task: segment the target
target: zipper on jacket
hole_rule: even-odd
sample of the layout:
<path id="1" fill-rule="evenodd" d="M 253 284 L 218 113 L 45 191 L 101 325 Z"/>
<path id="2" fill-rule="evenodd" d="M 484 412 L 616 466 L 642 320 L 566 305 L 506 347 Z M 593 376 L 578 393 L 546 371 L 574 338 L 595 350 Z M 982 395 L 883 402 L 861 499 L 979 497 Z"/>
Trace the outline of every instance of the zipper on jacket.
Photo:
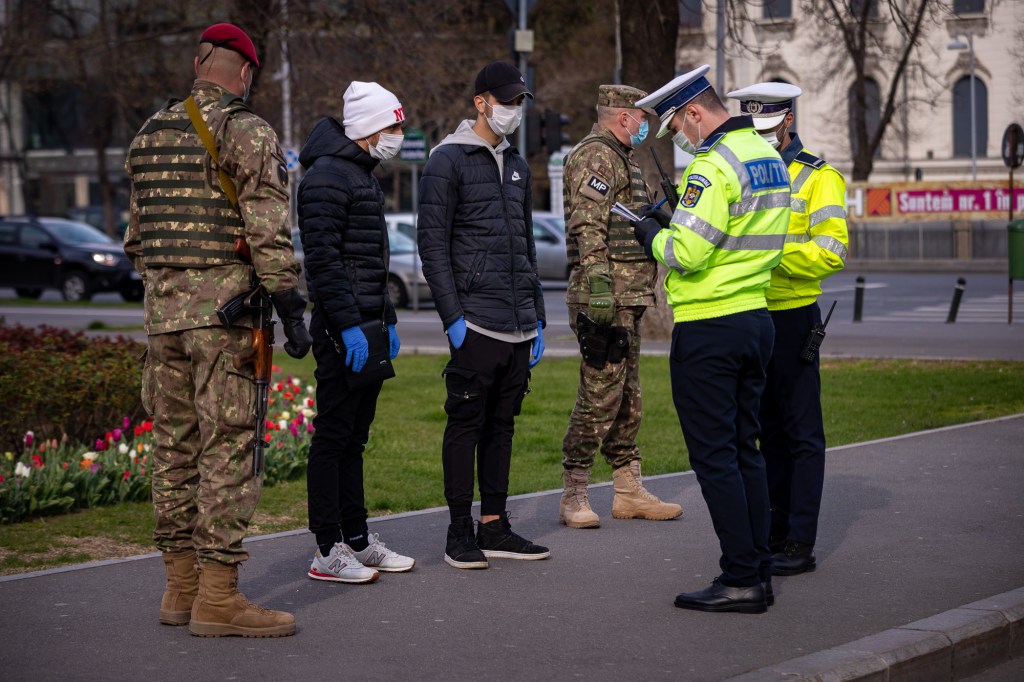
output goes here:
<path id="1" fill-rule="evenodd" d="M 504 177 L 508 177 L 511 164 L 511 155 L 507 151 L 503 155 L 504 169 L 504 173 L 499 172 L 499 187 L 502 200 L 504 217 L 509 238 L 510 276 L 512 288 L 513 318 L 514 324 L 517 331 L 521 330 L 518 315 L 518 299 L 516 283 L 516 276 L 514 262 L 514 236 L 509 216 L 508 207 L 504 186 Z"/>

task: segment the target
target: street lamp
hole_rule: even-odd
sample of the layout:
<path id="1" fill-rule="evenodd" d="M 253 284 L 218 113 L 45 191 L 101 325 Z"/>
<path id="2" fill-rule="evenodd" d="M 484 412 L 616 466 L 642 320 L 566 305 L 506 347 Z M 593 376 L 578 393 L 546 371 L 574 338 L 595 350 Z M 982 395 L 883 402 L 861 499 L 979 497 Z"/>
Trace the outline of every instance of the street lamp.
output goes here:
<path id="1" fill-rule="evenodd" d="M 977 161 L 976 138 L 977 134 L 976 119 L 975 84 L 973 37 L 972 32 L 966 32 L 966 43 L 958 38 L 947 46 L 949 50 L 962 50 L 967 49 L 969 53 L 970 103 L 971 137 L 972 180 L 976 180 L 977 176 Z"/>

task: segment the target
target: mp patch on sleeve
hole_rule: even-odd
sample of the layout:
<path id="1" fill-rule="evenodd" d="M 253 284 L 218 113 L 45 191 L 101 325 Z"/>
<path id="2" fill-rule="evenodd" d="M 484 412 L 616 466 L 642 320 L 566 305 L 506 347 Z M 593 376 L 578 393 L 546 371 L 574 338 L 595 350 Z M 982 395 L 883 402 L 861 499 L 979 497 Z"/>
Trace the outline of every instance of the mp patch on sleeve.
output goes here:
<path id="1" fill-rule="evenodd" d="M 591 173 L 580 191 L 581 194 L 595 201 L 602 201 L 606 199 L 611 188 L 610 184 L 602 178 L 596 174 Z"/>

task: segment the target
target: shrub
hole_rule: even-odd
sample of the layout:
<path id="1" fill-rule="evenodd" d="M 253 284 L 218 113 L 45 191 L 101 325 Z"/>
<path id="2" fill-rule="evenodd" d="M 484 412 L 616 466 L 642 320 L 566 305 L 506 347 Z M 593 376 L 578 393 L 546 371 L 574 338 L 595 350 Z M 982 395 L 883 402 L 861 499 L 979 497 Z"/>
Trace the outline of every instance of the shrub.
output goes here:
<path id="1" fill-rule="evenodd" d="M 89 443 L 101 436 L 125 414 L 134 420 L 141 417 L 141 358 L 144 345 L 127 338 L 88 338 L 83 333 L 43 326 L 34 329 L 0 324 L 0 403 L 6 407 L 0 414 L 0 449 L 18 451 L 26 428 L 31 428 L 41 441 L 56 439 L 66 442 Z"/>

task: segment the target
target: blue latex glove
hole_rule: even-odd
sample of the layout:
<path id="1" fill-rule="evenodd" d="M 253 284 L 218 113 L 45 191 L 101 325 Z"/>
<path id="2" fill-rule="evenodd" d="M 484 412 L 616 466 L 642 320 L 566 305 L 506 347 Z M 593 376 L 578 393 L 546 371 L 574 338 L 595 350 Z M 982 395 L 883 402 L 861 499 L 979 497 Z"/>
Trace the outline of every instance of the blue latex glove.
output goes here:
<path id="1" fill-rule="evenodd" d="M 388 325 L 390 348 L 390 359 L 394 359 L 398 355 L 400 348 L 400 340 L 396 330 L 396 327 L 393 323 Z"/>
<path id="2" fill-rule="evenodd" d="M 460 317 L 447 328 L 446 332 L 452 344 L 456 349 L 460 349 L 464 342 L 467 329 L 464 317 Z"/>
<path id="3" fill-rule="evenodd" d="M 368 342 L 363 332 L 357 325 L 342 331 L 342 337 L 346 350 L 345 364 L 351 368 L 353 372 L 359 373 L 364 366 L 368 357 Z"/>
<path id="4" fill-rule="evenodd" d="M 545 345 L 543 335 L 543 323 L 538 322 L 537 329 L 537 335 L 533 340 L 531 351 L 532 359 L 529 363 L 529 368 L 533 368 L 540 361 L 544 351 Z"/>

